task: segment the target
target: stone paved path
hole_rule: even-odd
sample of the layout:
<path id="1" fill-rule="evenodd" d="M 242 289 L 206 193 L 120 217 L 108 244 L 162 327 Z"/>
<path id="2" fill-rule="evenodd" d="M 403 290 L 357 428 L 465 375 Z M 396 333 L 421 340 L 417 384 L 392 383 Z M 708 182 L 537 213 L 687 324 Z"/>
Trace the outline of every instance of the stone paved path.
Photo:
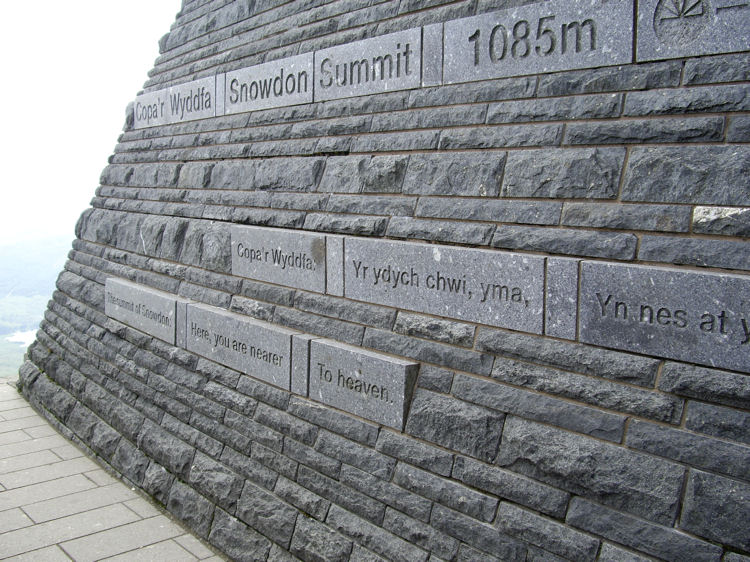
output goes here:
<path id="1" fill-rule="evenodd" d="M 7 379 L 0 379 L 0 560 L 65 561 L 69 560 L 156 561 L 223 560 L 168 516 L 136 492 L 110 475 L 63 437 L 29 406 Z"/>

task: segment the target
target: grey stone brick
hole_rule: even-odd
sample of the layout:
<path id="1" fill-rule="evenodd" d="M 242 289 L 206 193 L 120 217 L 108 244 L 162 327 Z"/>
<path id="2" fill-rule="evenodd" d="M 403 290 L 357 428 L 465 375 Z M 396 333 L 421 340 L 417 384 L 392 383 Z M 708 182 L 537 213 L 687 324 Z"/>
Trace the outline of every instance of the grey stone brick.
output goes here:
<path id="1" fill-rule="evenodd" d="M 268 447 L 278 451 L 282 451 L 283 435 L 261 423 L 230 410 L 225 413 L 224 424 L 247 437 L 253 442 L 258 442 Z M 239 450 L 244 450 L 244 448 L 239 448 Z"/>
<path id="2" fill-rule="evenodd" d="M 430 445 L 414 440 L 400 434 L 383 429 L 379 433 L 376 449 L 385 454 L 443 476 L 450 476 L 453 464 L 453 455 Z"/>
<path id="3" fill-rule="evenodd" d="M 733 117 L 729 122 L 727 133 L 727 142 L 746 142 L 750 141 L 750 117 L 746 116 L 740 116 L 736 117 Z"/>
<path id="4" fill-rule="evenodd" d="M 234 512 L 235 506 L 242 490 L 243 482 L 241 478 L 221 464 L 197 451 L 187 480 L 195 489 L 229 512 Z"/>
<path id="5" fill-rule="evenodd" d="M 622 190 L 622 200 L 629 201 L 706 204 L 711 205 L 747 205 L 750 201 L 748 185 L 750 174 L 750 148 L 739 145 L 698 147 L 654 147 L 634 148 L 631 152 Z"/>
<path id="6" fill-rule="evenodd" d="M 626 230 L 636 230 L 685 233 L 689 231 L 691 220 L 691 210 L 689 206 L 666 205 L 615 204 L 603 203 L 585 203 L 571 202 L 564 205 L 562 212 L 561 224 L 567 226 L 578 226 L 594 228 L 602 228 Z"/>
<path id="7" fill-rule="evenodd" d="M 330 523 L 332 512 L 341 506 L 377 525 L 381 525 L 384 517 L 385 505 L 351 488 L 307 468 L 301 465 L 298 472 L 297 483 L 311 490 L 335 504 L 330 507 L 326 523 Z"/>
<path id="8" fill-rule="evenodd" d="M 272 471 L 271 475 L 275 478 L 275 472 L 290 478 L 294 478 L 296 474 L 298 463 L 294 460 L 285 456 L 284 455 L 257 443 L 253 443 L 251 451 L 251 456 L 252 460 L 258 462 L 264 467 L 268 468 Z M 271 489 L 275 482 L 268 482 L 268 484 L 262 480 L 256 478 L 256 483 Z"/>
<path id="9" fill-rule="evenodd" d="M 453 560 L 458 550 L 459 542 L 452 538 L 423 523 L 387 507 L 383 527 L 406 540 L 411 544 L 424 548 L 431 553 L 430 561 L 435 560 L 435 555 L 447 560 Z"/>
<path id="10" fill-rule="evenodd" d="M 398 112 L 378 114 L 373 116 L 371 129 L 373 132 L 380 131 L 390 131 L 408 129 L 427 129 L 465 125 L 480 124 L 484 123 L 487 108 L 483 105 L 456 105 L 446 108 L 411 109 L 408 113 Z"/>
<path id="11" fill-rule="evenodd" d="M 304 229 L 322 232 L 328 232 L 342 234 L 369 236 L 382 236 L 385 232 L 387 223 L 387 219 L 380 217 L 375 217 L 351 215 L 345 215 L 322 213 L 309 213 L 306 217 L 304 224 Z"/>
<path id="12" fill-rule="evenodd" d="M 417 314 L 403 312 L 399 311 L 392 331 L 402 334 L 419 337 L 466 347 L 473 347 L 475 327 L 464 323 L 429 317 Z"/>
<path id="13" fill-rule="evenodd" d="M 451 397 L 443 396 L 424 389 L 418 389 L 415 394 L 406 428 L 407 433 L 456 451 L 487 461 L 492 461 L 495 457 L 503 426 L 504 414 L 477 406 L 471 405 Z"/>
<path id="14" fill-rule="evenodd" d="M 619 115 L 622 102 L 622 94 L 603 94 L 605 95 L 582 96 L 548 99 L 536 99 L 516 101 L 508 101 L 489 105 L 487 117 L 487 123 L 506 123 L 523 122 L 613 118 Z"/>
<path id="15" fill-rule="evenodd" d="M 239 379 L 236 387 L 237 391 L 276 408 L 284 410 L 287 406 L 289 401 L 289 393 L 270 385 L 252 378 L 242 375 Z"/>
<path id="16" fill-rule="evenodd" d="M 416 198 L 397 197 L 386 195 L 341 195 L 333 194 L 330 198 L 325 209 L 330 212 L 353 214 L 361 214 L 395 216 L 412 216 L 416 202 Z"/>
<path id="17" fill-rule="evenodd" d="M 386 232 L 386 236 L 398 238 L 418 239 L 476 245 L 487 245 L 490 240 L 495 229 L 493 225 L 477 223 L 466 224 L 455 222 L 419 219 L 408 217 L 391 217 Z"/>
<path id="18" fill-rule="evenodd" d="M 326 523 L 357 542 L 390 560 L 407 562 L 422 561 L 427 561 L 427 553 L 413 545 L 343 509 L 335 504 L 329 511 Z"/>
<path id="19" fill-rule="evenodd" d="M 373 424 L 361 421 L 349 415 L 332 410 L 325 406 L 297 397 L 292 397 L 289 404 L 289 413 L 302 418 L 316 425 L 326 428 L 333 432 L 365 445 L 374 446 L 378 437 L 378 427 Z"/>
<path id="20" fill-rule="evenodd" d="M 602 546 L 598 560 L 601 562 L 653 562 L 652 558 L 639 555 L 609 543 L 605 542 Z"/>
<path id="21" fill-rule="evenodd" d="M 534 124 L 536 125 L 500 125 L 484 127 L 460 128 L 454 128 L 443 130 L 440 136 L 439 148 L 443 150 L 454 149 L 480 149 L 520 147 L 554 146 L 560 144 L 564 128 L 560 125 Z"/>
<path id="22" fill-rule="evenodd" d="M 268 406 L 264 404 L 260 404 L 257 409 L 254 418 L 258 422 L 271 428 L 276 431 L 289 436 L 307 445 L 312 445 L 315 441 L 318 434 L 318 428 L 313 425 L 306 422 L 277 409 Z"/>
<path id="23" fill-rule="evenodd" d="M 428 365 L 422 365 L 420 371 L 417 383 L 419 387 L 438 392 L 449 393 L 452 384 L 454 373 L 451 371 Z"/>
<path id="24" fill-rule="evenodd" d="M 242 281 L 242 287 L 240 291 L 241 295 L 255 299 L 285 306 L 292 306 L 295 290 L 282 287 L 277 287 L 245 279 Z"/>
<path id="25" fill-rule="evenodd" d="M 571 370 L 594 376 L 642 386 L 653 386 L 659 362 L 656 360 L 613 351 L 603 350 L 579 344 L 559 341 L 523 334 L 480 328 L 477 337 L 476 349 L 509 357 Z"/>
<path id="26" fill-rule="evenodd" d="M 384 152 L 397 151 L 428 150 L 437 148 L 440 133 L 436 131 L 414 131 L 412 132 L 382 133 L 375 133 L 355 137 L 352 146 L 352 151 L 357 152 Z"/>
<path id="27" fill-rule="evenodd" d="M 211 527 L 214 510 L 214 505 L 191 488 L 176 479 L 172 485 L 167 503 L 167 509 L 174 515 L 189 527 L 199 536 L 203 538 L 208 537 Z"/>
<path id="28" fill-rule="evenodd" d="M 536 79 L 532 77 L 514 78 L 444 86 L 436 88 L 424 88 L 413 90 L 409 93 L 408 105 L 410 108 L 430 106 L 450 105 L 512 99 L 525 98 L 533 96 L 536 85 Z"/>
<path id="29" fill-rule="evenodd" d="M 142 483 L 143 490 L 162 505 L 166 505 L 169 493 L 174 477 L 163 467 L 152 461 L 151 461 L 145 471 Z"/>
<path id="30" fill-rule="evenodd" d="M 515 388 L 506 385 L 457 373 L 452 390 L 453 394 L 464 400 L 500 411 L 504 413 L 517 415 L 525 418 L 543 422 L 618 443 L 620 442 L 624 433 L 625 417 L 578 405 Z"/>
<path id="31" fill-rule="evenodd" d="M 629 116 L 660 115 L 699 112 L 716 113 L 746 111 L 750 110 L 750 97 L 745 87 L 732 85 L 673 89 L 664 89 L 641 92 L 627 93 L 623 114 Z"/>
<path id="32" fill-rule="evenodd" d="M 459 551 L 455 559 L 458 562 L 474 562 L 477 560 L 481 560 L 487 562 L 502 562 L 501 559 L 475 549 L 462 542 L 459 547 Z M 526 560 L 531 561 L 531 552 L 526 552 Z M 558 562 L 556 561 L 549 561 L 552 562 Z"/>
<path id="33" fill-rule="evenodd" d="M 227 445 L 224 448 L 221 454 L 221 462 L 238 474 L 242 475 L 245 479 L 272 490 L 277 480 L 277 474 L 273 470 L 268 468 L 255 459 L 236 451 Z M 252 444 L 252 452 L 263 447 L 257 444 Z"/>
<path id="34" fill-rule="evenodd" d="M 432 504 L 429 500 L 400 488 L 369 473 L 343 464 L 339 479 L 343 483 L 381 502 L 413 517 L 421 521 L 429 521 Z"/>
<path id="35" fill-rule="evenodd" d="M 670 87 L 677 86 L 680 80 L 682 66 L 680 61 L 670 61 L 658 63 L 610 67 L 599 69 L 548 74 L 540 77 L 537 95 L 541 97 L 591 93 L 636 90 Z"/>
<path id="36" fill-rule="evenodd" d="M 740 554 L 734 553 L 727 553 L 723 559 L 724 562 L 750 562 L 750 556 L 745 556 Z"/>
<path id="37" fill-rule="evenodd" d="M 289 550 L 293 554 L 303 560 L 314 562 L 345 562 L 349 559 L 353 543 L 323 524 L 306 517 L 300 516 L 297 523 Z"/>
<path id="38" fill-rule="evenodd" d="M 692 117 L 684 119 L 678 118 L 625 120 L 585 123 L 570 123 L 567 126 L 564 140 L 564 144 L 579 145 L 624 144 L 710 142 L 717 142 L 723 140 L 724 134 L 724 117 Z"/>
<path id="39" fill-rule="evenodd" d="M 686 85 L 719 83 L 724 82 L 741 82 L 750 80 L 750 72 L 748 68 L 750 64 L 750 56 L 746 53 L 742 54 L 694 58 L 685 61 L 684 83 Z"/>
<path id="40" fill-rule="evenodd" d="M 750 413 L 695 401 L 689 401 L 685 425 L 687 429 L 721 438 L 750 444 Z"/>
<path id="41" fill-rule="evenodd" d="M 130 481 L 138 485 L 143 483 L 146 471 L 149 465 L 149 459 L 133 445 L 124 439 L 119 439 L 117 448 L 111 458 L 111 464 L 115 468 L 126 478 Z"/>
<path id="42" fill-rule="evenodd" d="M 676 517 L 685 469 L 676 464 L 622 448 L 510 416 L 506 421 L 502 444 L 498 455 L 497 464 L 565 490 L 635 514 L 664 525 L 671 525 Z"/>
<path id="43" fill-rule="evenodd" d="M 208 541 L 219 548 L 233 559 L 242 562 L 253 562 L 266 559 L 271 547 L 271 542 L 251 528 L 217 507 Z"/>
<path id="44" fill-rule="evenodd" d="M 684 400 L 664 394 L 600 380 L 564 371 L 497 357 L 493 368 L 492 377 L 517 386 L 522 386 L 546 393 L 584 402 L 593 405 L 675 424 L 679 423 L 682 413 Z"/>
<path id="45" fill-rule="evenodd" d="M 318 520 L 324 520 L 330 505 L 330 502 L 290 480 L 282 476 L 278 478 L 274 491 L 275 494 L 288 503 L 294 506 Z M 300 517 L 298 524 L 304 519 Z"/>
<path id="46" fill-rule="evenodd" d="M 750 270 L 750 248 L 744 241 L 734 241 L 695 239 L 655 236 L 642 236 L 637 258 L 644 261 L 655 261 L 705 267 L 718 267 L 731 269 Z"/>
<path id="47" fill-rule="evenodd" d="M 294 309 L 277 307 L 274 313 L 274 323 L 279 324 L 311 334 L 328 338 L 354 345 L 361 345 L 366 327 L 335 319 L 324 317 Z"/>
<path id="48" fill-rule="evenodd" d="M 454 347 L 435 342 L 430 342 L 371 328 L 366 328 L 362 345 L 388 353 L 399 355 L 448 367 L 480 374 L 488 374 L 491 369 L 491 357 L 488 355 Z"/>
<path id="49" fill-rule="evenodd" d="M 339 157 L 328 157 L 326 167 L 320 185 L 320 191 L 346 193 L 400 193 L 402 186 L 409 156 L 390 156 L 354 157 L 347 156 Z"/>
<path id="50" fill-rule="evenodd" d="M 183 188 L 205 188 L 209 185 L 211 174 L 214 165 L 213 163 L 191 162 L 182 166 L 176 186 Z"/>
<path id="51" fill-rule="evenodd" d="M 242 494 L 237 503 L 237 517 L 247 523 L 253 528 L 288 549 L 298 514 L 297 510 L 287 504 L 274 495 L 246 481 Z"/>
<path id="52" fill-rule="evenodd" d="M 210 380 L 205 386 L 203 390 L 204 395 L 212 400 L 245 416 L 253 416 L 258 403 L 257 401 L 232 389 Z"/>
<path id="53" fill-rule="evenodd" d="M 224 445 L 219 441 L 184 423 L 170 415 L 165 413 L 162 419 L 161 426 L 165 429 L 196 448 L 196 449 L 204 452 L 210 456 L 216 458 L 220 455 Z"/>
<path id="54" fill-rule="evenodd" d="M 500 532 L 493 526 L 487 525 L 450 509 L 436 504 L 433 509 L 431 525 L 448 535 L 465 542 L 476 548 L 497 556 L 501 560 L 525 560 L 526 546 L 512 538 Z"/>
<path id="55" fill-rule="evenodd" d="M 746 238 L 750 238 L 750 208 L 720 207 L 712 207 L 696 206 L 693 211 L 692 228 L 693 232 L 697 234 L 708 234 L 734 236 Z"/>
<path id="56" fill-rule="evenodd" d="M 659 559 L 672 560 L 718 561 L 721 555 L 721 548 L 679 532 L 668 526 L 661 526 L 596 504 L 581 498 L 573 498 L 566 521 L 573 526 L 658 557 Z"/>
<path id="57" fill-rule="evenodd" d="M 204 187 L 232 189 L 253 189 L 255 176 L 256 162 L 252 160 L 244 161 L 222 161 L 215 164 L 211 169 L 210 180 Z"/>
<path id="58" fill-rule="evenodd" d="M 352 553 L 349 559 L 350 562 L 385 562 L 386 559 L 363 547 L 356 543 L 353 543 Z"/>
<path id="59" fill-rule="evenodd" d="M 393 479 L 394 483 L 402 487 L 477 519 L 487 522 L 493 521 L 498 502 L 495 498 L 475 491 L 463 485 L 399 462 Z"/>
<path id="60" fill-rule="evenodd" d="M 415 214 L 419 216 L 431 218 L 443 218 L 459 220 L 480 220 L 505 223 L 511 223 L 545 225 L 555 225 L 559 223 L 562 203 L 541 201 L 534 202 L 480 199 L 467 199 L 436 197 L 420 197 Z"/>
<path id="61" fill-rule="evenodd" d="M 518 226 L 499 226 L 493 237 L 492 246 L 497 248 L 541 252 L 574 256 L 606 258 L 624 260 L 631 260 L 635 257 L 637 238 L 632 234 L 587 230 Z"/>
<path id="62" fill-rule="evenodd" d="M 186 478 L 194 456 L 195 451 L 193 447 L 189 446 L 150 421 L 146 420 L 139 435 L 137 444 L 139 448 L 174 474 Z"/>
<path id="63" fill-rule="evenodd" d="M 633 420 L 629 426 L 626 443 L 629 447 L 678 461 L 690 465 L 741 478 L 750 481 L 750 447 L 737 445 L 675 429 L 662 427 L 637 420 Z"/>
<path id="64" fill-rule="evenodd" d="M 320 432 L 315 447 L 318 452 L 359 468 L 376 477 L 386 480 L 391 479 L 396 461 L 371 449 L 324 430 Z"/>
<path id="65" fill-rule="evenodd" d="M 322 315 L 381 328 L 390 328 L 393 324 L 395 312 L 389 309 L 358 302 L 354 302 L 329 296 L 299 291 L 295 294 L 294 304 L 295 308 Z"/>
<path id="66" fill-rule="evenodd" d="M 468 485 L 497 496 L 534 509 L 557 518 L 562 518 L 565 514 L 570 496 L 568 493 L 518 474 L 500 468 L 459 456 L 456 458 L 453 477 Z"/>
<path id="67" fill-rule="evenodd" d="M 284 456 L 295 460 L 302 464 L 313 468 L 321 473 L 334 478 L 338 477 L 340 471 L 341 465 L 339 461 L 322 454 L 309 447 L 308 447 L 288 438 L 285 441 L 283 452 Z"/>
<path id="68" fill-rule="evenodd" d="M 256 300 L 234 295 L 231 299 L 229 310 L 235 312 L 261 320 L 266 321 L 270 321 L 272 318 L 275 310 L 275 306 L 270 304 L 261 302 Z"/>
<path id="69" fill-rule="evenodd" d="M 508 535 L 543 548 L 571 560 L 595 560 L 599 549 L 599 541 L 564 525 L 503 501 L 498 508 L 498 526 L 501 531 Z"/>
<path id="70" fill-rule="evenodd" d="M 408 194 L 433 195 L 496 196 L 499 191 L 499 187 L 505 165 L 506 153 L 472 154 L 465 153 L 459 154 L 442 153 L 438 154 L 414 154 L 410 156 L 403 183 L 403 193 Z"/>
<path id="71" fill-rule="evenodd" d="M 670 392 L 678 395 L 746 409 L 750 409 L 750 381 L 746 375 L 676 363 L 667 362 L 664 367 L 659 382 L 659 389 L 665 392 Z"/>
<path id="72" fill-rule="evenodd" d="M 509 155 L 501 193 L 505 197 L 523 197 L 612 199 L 616 197 L 625 155 L 625 148 L 587 148 L 586 149 L 514 151 Z"/>

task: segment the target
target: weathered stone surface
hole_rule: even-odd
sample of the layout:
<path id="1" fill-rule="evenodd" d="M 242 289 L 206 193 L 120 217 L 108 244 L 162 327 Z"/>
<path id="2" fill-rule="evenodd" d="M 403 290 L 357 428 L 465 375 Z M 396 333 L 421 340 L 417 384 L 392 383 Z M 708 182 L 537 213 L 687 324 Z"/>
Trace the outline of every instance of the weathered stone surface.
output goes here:
<path id="1" fill-rule="evenodd" d="M 344 562 L 348 560 L 351 552 L 352 542 L 321 523 L 309 518 L 300 516 L 297 523 L 289 550 L 293 555 L 312 562 Z"/>
<path id="2" fill-rule="evenodd" d="M 622 200 L 629 201 L 661 202 L 668 203 L 689 203 L 711 205 L 750 205 L 750 149 L 741 145 L 722 146 L 690 147 L 634 148 L 630 155 L 622 191 Z"/>
<path id="3" fill-rule="evenodd" d="M 471 325 L 414 314 L 399 312 L 392 331 L 407 335 L 425 338 L 466 347 L 472 347 L 475 332 L 475 328 Z"/>
<path id="4" fill-rule="evenodd" d="M 145 287 L 141 285 L 117 278 L 108 278 L 105 288 L 105 311 L 108 316 L 174 345 L 177 321 L 176 304 L 179 299 L 184 303 L 184 299 Z"/>
<path id="5" fill-rule="evenodd" d="M 562 204 L 558 202 L 536 201 L 532 202 L 488 199 L 469 199 L 434 197 L 420 197 L 414 215 L 423 217 L 471 220 L 479 220 L 508 223 L 548 225 L 555 225 L 559 223 Z"/>
<path id="6" fill-rule="evenodd" d="M 745 88 L 733 85 L 715 86 L 700 88 L 674 89 L 663 89 L 629 93 L 626 97 L 623 114 L 628 116 L 674 114 L 700 112 L 712 113 L 742 111 L 748 111 L 750 107 L 750 96 Z"/>
<path id="7" fill-rule="evenodd" d="M 186 477 L 194 456 L 195 450 L 147 419 L 139 435 L 137 446 L 143 451 L 177 476 Z"/>
<path id="8" fill-rule="evenodd" d="M 408 433 L 443 446 L 489 462 L 495 457 L 503 426 L 504 414 L 476 406 L 422 389 L 416 392 L 406 428 Z"/>
<path id="9" fill-rule="evenodd" d="M 235 506 L 242 490 L 243 483 L 241 478 L 229 470 L 223 465 L 197 451 L 191 467 L 188 479 L 189 483 L 227 511 L 234 512 Z"/>
<path id="10" fill-rule="evenodd" d="M 416 466 L 429 470 L 434 473 L 444 476 L 450 476 L 453 463 L 453 455 L 442 450 L 391 431 L 382 429 L 379 434 L 376 449 L 385 454 Z"/>
<path id="11" fill-rule="evenodd" d="M 167 509 L 178 518 L 184 522 L 198 535 L 204 538 L 208 537 L 211 528 L 212 518 L 214 511 L 214 505 L 207 499 L 203 497 L 188 486 L 176 479 L 172 485 L 167 503 Z"/>
<path id="12" fill-rule="evenodd" d="M 254 562 L 267 558 L 272 543 L 267 539 L 237 519 L 217 508 L 209 537 L 209 541 L 221 549 L 234 559 L 243 562 Z"/>
<path id="13" fill-rule="evenodd" d="M 546 263 L 545 335 L 572 340 L 576 339 L 577 315 L 577 296 L 579 260 L 564 258 L 553 258 L 549 257 Z"/>
<path id="14" fill-rule="evenodd" d="M 689 401 L 685 426 L 688 429 L 717 437 L 750 444 L 750 413 L 696 401 Z"/>
<path id="15" fill-rule="evenodd" d="M 704 267 L 717 267 L 750 271 L 750 248 L 745 241 L 724 240 L 659 236 L 646 235 L 642 237 L 638 253 L 638 259 L 645 261 L 654 261 Z"/>
<path id="16" fill-rule="evenodd" d="M 345 294 L 348 298 L 474 321 L 541 334 L 543 315 L 543 261 L 534 257 L 507 253 L 411 243 L 376 241 L 352 238 L 347 240 L 345 246 Z"/>
<path id="17" fill-rule="evenodd" d="M 731 236 L 737 236 L 745 238 L 750 238 L 750 209 L 746 208 L 722 207 L 712 207 L 696 206 L 693 212 L 692 227 L 694 233 L 707 234 L 715 234 Z"/>
<path id="18" fill-rule="evenodd" d="M 695 58 L 687 60 L 685 64 L 685 75 L 684 82 L 689 85 L 747 81 L 750 76 L 748 65 L 750 58 L 746 52 L 742 54 Z"/>
<path id="19" fill-rule="evenodd" d="M 387 509 L 383 527 L 411 543 L 424 548 L 431 552 L 431 560 L 438 556 L 446 560 L 452 560 L 458 549 L 459 542 L 438 531 L 432 527 L 409 517 L 393 509 Z"/>
<path id="20" fill-rule="evenodd" d="M 750 278 L 726 274 L 707 274 L 673 269 L 583 262 L 580 297 L 580 337 L 582 342 L 716 366 L 750 371 L 750 352 L 746 351 L 743 343 L 748 339 L 747 321 L 750 311 L 740 296 L 748 290 Z"/>
<path id="21" fill-rule="evenodd" d="M 678 532 L 670 526 L 662 526 L 619 512 L 607 508 L 581 498 L 573 498 L 566 521 L 569 524 L 587 531 L 666 560 L 695 560 L 717 562 L 721 555 L 721 548 Z"/>
<path id="22" fill-rule="evenodd" d="M 612 199 L 616 197 L 621 172 L 626 150 L 619 148 L 587 148 L 583 149 L 550 151 L 546 150 L 516 151 L 509 155 L 501 193 L 505 197 L 538 197 Z"/>
<path id="23" fill-rule="evenodd" d="M 294 529 L 296 518 L 298 514 L 296 510 L 282 501 L 274 495 L 260 488 L 246 482 L 242 494 L 237 503 L 237 516 L 263 534 L 288 548 Z"/>
<path id="24" fill-rule="evenodd" d="M 614 65 L 630 62 L 632 51 L 632 14 L 628 6 L 597 2 L 587 5 L 585 9 L 562 2 L 551 2 L 542 14 L 536 5 L 494 12 L 473 17 L 446 22 L 444 26 L 444 82 L 452 83 L 528 74 L 543 73 L 578 68 Z M 559 34 L 558 29 L 557 21 L 565 22 Z M 536 39 L 531 41 L 534 30 Z"/>
<path id="25" fill-rule="evenodd" d="M 564 204 L 561 220 L 561 225 L 626 230 L 637 230 L 671 232 L 689 232 L 691 219 L 691 210 L 688 206 L 668 205 L 654 205 L 595 203 L 582 203 L 572 202 Z M 695 232 L 696 225 L 693 217 L 693 228 Z"/>
<path id="26" fill-rule="evenodd" d="M 519 226 L 509 226 L 498 226 L 492 241 L 492 246 L 498 248 L 588 257 L 596 257 L 627 260 L 633 260 L 636 251 L 637 239 L 632 233 L 615 233 L 603 231 L 582 230 Z"/>
<path id="27" fill-rule="evenodd" d="M 402 430 L 419 366 L 418 364 L 385 356 L 336 342 L 324 340 L 313 340 L 310 345 L 310 363 L 309 396 L 319 401 L 397 429 Z"/>
<path id="28" fill-rule="evenodd" d="M 489 105 L 487 117 L 487 123 L 506 123 L 584 119 L 592 119 L 613 118 L 618 116 L 622 98 L 622 94 L 602 94 L 604 95 L 581 96 L 563 98 L 508 101 Z"/>
<path id="29" fill-rule="evenodd" d="M 497 460 L 498 465 L 524 474 L 570 492 L 637 515 L 664 525 L 671 525 L 676 516 L 684 473 L 682 466 L 616 446 L 599 442 L 557 429 L 514 417 L 506 419 L 502 442 Z"/>
<path id="30" fill-rule="evenodd" d="M 320 190 L 326 192 L 349 193 L 397 193 L 401 192 L 409 158 L 404 156 L 390 156 L 354 157 L 347 156 L 331 157 L 327 159 L 326 168 L 320 183 Z"/>
<path id="31" fill-rule="evenodd" d="M 641 556 L 609 543 L 605 542 L 602 546 L 598 560 L 601 562 L 652 562 L 653 558 L 646 558 L 645 556 Z"/>
<path id="32" fill-rule="evenodd" d="M 254 227 L 233 226 L 231 230 L 232 242 L 231 248 L 232 262 L 232 273 L 235 275 L 286 286 L 310 290 L 324 293 L 326 288 L 326 237 L 322 235 L 295 231 Z"/>
<path id="33" fill-rule="evenodd" d="M 667 118 L 663 119 L 622 120 L 586 123 L 572 123 L 567 126 L 564 143 L 574 145 L 590 145 L 664 143 L 715 142 L 723 140 L 724 134 L 724 119 L 719 117 L 694 117 L 686 119 Z"/>
<path id="34" fill-rule="evenodd" d="M 415 154 L 410 156 L 403 182 L 403 193 L 426 195 L 452 195 L 495 196 L 499 193 L 500 183 L 505 164 L 506 153 L 471 154 L 467 153 L 461 154 L 441 153 L 443 154 Z"/>

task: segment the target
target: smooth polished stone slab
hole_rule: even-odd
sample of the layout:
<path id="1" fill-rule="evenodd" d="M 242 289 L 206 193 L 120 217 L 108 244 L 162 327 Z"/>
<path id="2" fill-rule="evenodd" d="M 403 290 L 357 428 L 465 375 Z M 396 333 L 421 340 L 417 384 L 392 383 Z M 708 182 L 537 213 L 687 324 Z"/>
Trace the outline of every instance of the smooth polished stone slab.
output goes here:
<path id="1" fill-rule="evenodd" d="M 339 296 L 343 296 L 344 286 L 343 261 L 344 259 L 344 236 L 326 235 L 326 293 L 330 295 Z"/>
<path id="2" fill-rule="evenodd" d="M 211 76 L 171 87 L 167 89 L 143 94 L 137 97 L 134 104 L 134 128 L 137 129 L 207 118 L 216 116 L 217 99 L 216 90 L 217 76 Z"/>
<path id="3" fill-rule="evenodd" d="M 548 257 L 546 264 L 546 296 L 545 319 L 545 335 L 571 340 L 576 340 L 577 316 L 578 307 L 577 298 L 580 260 L 573 258 L 560 258 Z"/>
<path id="4" fill-rule="evenodd" d="M 421 27 L 407 30 L 324 49 L 315 52 L 315 81 L 314 100 L 320 101 L 415 88 L 419 88 L 421 84 Z"/>
<path id="5" fill-rule="evenodd" d="M 186 301 L 173 295 L 152 289 L 126 280 L 114 278 L 108 278 L 105 283 L 105 314 L 109 317 L 148 334 L 174 345 L 176 341 L 177 309 L 178 299 L 183 306 Z"/>
<path id="6" fill-rule="evenodd" d="M 234 225 L 231 229 L 232 274 L 239 276 L 317 292 L 324 293 L 326 286 L 326 236 L 322 234 L 258 227 L 240 226 Z"/>
<path id="7" fill-rule="evenodd" d="M 750 2 L 744 0 L 639 0 L 638 5 L 637 38 L 637 61 L 646 61 L 689 56 L 705 55 L 750 50 Z"/>
<path id="8" fill-rule="evenodd" d="M 387 426 L 402 431 L 420 364 L 372 352 L 330 340 L 317 339 L 310 342 L 309 397 L 315 400 Z"/>
<path id="9" fill-rule="evenodd" d="M 423 68 L 422 75 L 422 87 L 434 86 L 442 84 L 443 78 L 443 23 L 423 26 L 422 61 Z"/>
<path id="10" fill-rule="evenodd" d="M 625 1 L 589 0 L 582 2 L 571 2 L 567 0 L 553 0 L 446 22 L 444 26 L 444 83 L 456 83 L 479 80 L 630 63 L 632 59 L 633 17 L 633 3 Z"/>
<path id="11" fill-rule="evenodd" d="M 292 357 L 291 378 L 290 391 L 301 396 L 308 396 L 308 384 L 310 368 L 309 360 L 310 356 L 310 342 L 319 338 L 315 336 L 307 334 L 296 334 L 292 336 Z"/>
<path id="12" fill-rule="evenodd" d="M 307 53 L 229 72 L 225 76 L 225 113 L 230 114 L 313 102 L 313 81 L 314 77 L 313 52 Z"/>
<path id="13" fill-rule="evenodd" d="M 543 327 L 544 293 L 544 258 L 494 250 L 478 250 L 437 245 L 352 238 L 345 238 L 345 297 L 367 302 L 533 333 L 541 334 Z"/>
<path id="14" fill-rule="evenodd" d="M 291 354 L 292 336 L 298 332 L 233 313 L 207 305 L 191 304 L 187 308 L 187 350 L 256 378 L 273 384 L 286 390 L 290 390 Z"/>
<path id="15" fill-rule="evenodd" d="M 579 304 L 579 339 L 586 343 L 722 368 L 733 369 L 750 372 L 750 276 L 700 272 L 675 269 L 596 262 L 582 262 Z"/>

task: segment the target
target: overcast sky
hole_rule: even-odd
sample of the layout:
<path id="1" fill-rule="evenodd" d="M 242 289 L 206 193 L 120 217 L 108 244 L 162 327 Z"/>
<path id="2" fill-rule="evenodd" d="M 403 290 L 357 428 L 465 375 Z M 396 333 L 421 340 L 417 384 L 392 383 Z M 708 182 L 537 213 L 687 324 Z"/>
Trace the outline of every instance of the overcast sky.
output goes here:
<path id="1" fill-rule="evenodd" d="M 75 222 L 94 196 L 100 174 L 113 151 L 124 122 L 126 106 L 143 86 L 158 54 L 158 41 L 170 28 L 181 5 L 181 0 L 42 0 L 34 2 L 9 2 L 3 9 L 4 24 L 0 39 L 4 75 L 0 92 L 0 106 L 3 111 L 0 160 L 2 195 L 0 202 L 0 246 L 31 238 L 66 235 L 73 239 Z"/>

